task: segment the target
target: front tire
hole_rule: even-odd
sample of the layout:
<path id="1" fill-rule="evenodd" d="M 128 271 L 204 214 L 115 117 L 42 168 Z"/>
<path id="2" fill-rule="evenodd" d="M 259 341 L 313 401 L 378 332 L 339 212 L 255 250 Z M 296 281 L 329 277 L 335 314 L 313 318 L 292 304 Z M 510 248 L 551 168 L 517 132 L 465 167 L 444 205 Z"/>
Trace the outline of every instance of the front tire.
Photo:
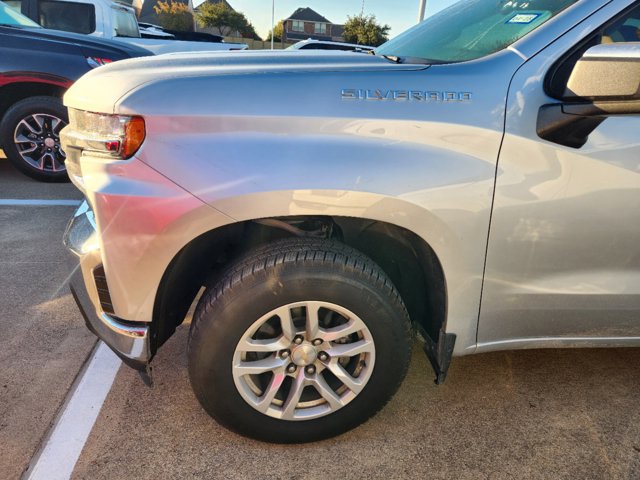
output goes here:
<path id="1" fill-rule="evenodd" d="M 60 145 L 60 130 L 69 123 L 67 110 L 58 98 L 45 96 L 38 96 L 25 99 L 17 102 L 8 109 L 4 116 L 0 125 L 0 142 L 7 157 L 14 167 L 31 178 L 45 182 L 65 182 L 69 180 L 64 163 L 66 156 Z"/>
<path id="2" fill-rule="evenodd" d="M 281 443 L 295 443 L 313 441 L 337 435 L 361 424 L 382 408 L 397 390 L 406 373 L 410 357 L 411 331 L 407 312 L 398 293 L 384 272 L 370 259 L 350 247 L 328 240 L 291 239 L 273 243 L 238 261 L 214 287 L 208 287 L 197 306 L 190 332 L 189 357 L 189 375 L 197 398 L 208 413 L 224 426 L 243 435 L 265 441 Z"/>

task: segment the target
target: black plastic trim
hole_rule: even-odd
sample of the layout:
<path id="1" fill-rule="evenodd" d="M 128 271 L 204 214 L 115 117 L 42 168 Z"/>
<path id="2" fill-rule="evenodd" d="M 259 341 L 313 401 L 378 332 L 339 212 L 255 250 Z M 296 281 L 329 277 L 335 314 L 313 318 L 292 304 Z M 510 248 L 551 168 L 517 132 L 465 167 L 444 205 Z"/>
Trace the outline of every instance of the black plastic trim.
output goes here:
<path id="1" fill-rule="evenodd" d="M 436 385 L 444 384 L 453 354 L 456 339 L 456 335 L 452 333 L 445 333 L 440 329 L 438 341 L 434 341 L 425 331 L 420 331 L 424 340 L 423 349 L 427 356 L 431 364 L 436 377 L 434 381 Z"/>

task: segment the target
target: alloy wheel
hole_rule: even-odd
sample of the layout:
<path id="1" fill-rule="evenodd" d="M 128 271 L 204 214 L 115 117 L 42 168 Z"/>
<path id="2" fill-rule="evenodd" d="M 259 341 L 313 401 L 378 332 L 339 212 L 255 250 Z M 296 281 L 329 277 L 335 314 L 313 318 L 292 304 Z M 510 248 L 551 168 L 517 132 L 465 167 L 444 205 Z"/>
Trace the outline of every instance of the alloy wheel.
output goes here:
<path id="1" fill-rule="evenodd" d="M 36 113 L 23 118 L 17 125 L 14 132 L 14 141 L 20 157 L 31 166 L 43 172 L 60 172 L 65 170 L 64 164 L 66 157 L 60 143 L 60 131 L 67 123 L 55 115 L 40 113 Z"/>
<path id="2" fill-rule="evenodd" d="M 375 347 L 372 335 L 366 325 L 358 316 L 341 306 L 326 302 L 307 301 L 285 305 L 268 313 L 253 323 L 241 338 L 234 352 L 232 369 L 235 385 L 243 399 L 253 408 L 266 415 L 283 420 L 307 420 L 331 414 L 351 402 L 365 387 L 373 371 L 375 360 Z"/>

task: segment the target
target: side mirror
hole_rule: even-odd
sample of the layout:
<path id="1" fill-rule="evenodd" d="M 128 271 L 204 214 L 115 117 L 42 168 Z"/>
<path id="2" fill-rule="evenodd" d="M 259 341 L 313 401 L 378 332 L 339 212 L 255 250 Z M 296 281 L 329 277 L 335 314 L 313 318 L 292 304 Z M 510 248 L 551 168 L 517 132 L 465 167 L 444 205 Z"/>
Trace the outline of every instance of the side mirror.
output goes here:
<path id="1" fill-rule="evenodd" d="M 568 81 L 561 103 L 542 106 L 538 116 L 537 132 L 540 137 L 549 141 L 574 148 L 580 148 L 585 144 L 590 133 L 609 116 L 640 114 L 640 43 L 616 43 L 597 45 L 587 50 L 574 67 Z"/>
<path id="2" fill-rule="evenodd" d="M 619 102 L 640 100 L 640 43 L 614 43 L 597 45 L 588 49 L 576 64 L 571 73 L 563 99 L 567 102 L 582 102 L 589 100 L 596 102 Z"/>

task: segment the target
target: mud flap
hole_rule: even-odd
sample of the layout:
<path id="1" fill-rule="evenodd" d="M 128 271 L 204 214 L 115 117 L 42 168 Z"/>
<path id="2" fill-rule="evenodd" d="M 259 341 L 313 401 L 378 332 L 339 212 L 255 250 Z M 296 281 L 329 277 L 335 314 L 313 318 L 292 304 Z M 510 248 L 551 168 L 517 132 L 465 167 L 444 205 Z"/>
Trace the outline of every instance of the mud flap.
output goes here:
<path id="1" fill-rule="evenodd" d="M 434 342 L 432 338 L 425 332 L 421 332 L 424 340 L 423 348 L 431 364 L 436 376 L 435 380 L 435 384 L 440 385 L 445 381 L 448 369 L 450 365 L 456 338 L 455 334 L 439 331 L 438 341 Z"/>
<path id="2" fill-rule="evenodd" d="M 139 375 L 143 382 L 147 387 L 153 387 L 152 367 L 148 362 L 143 370 L 138 370 Z"/>

